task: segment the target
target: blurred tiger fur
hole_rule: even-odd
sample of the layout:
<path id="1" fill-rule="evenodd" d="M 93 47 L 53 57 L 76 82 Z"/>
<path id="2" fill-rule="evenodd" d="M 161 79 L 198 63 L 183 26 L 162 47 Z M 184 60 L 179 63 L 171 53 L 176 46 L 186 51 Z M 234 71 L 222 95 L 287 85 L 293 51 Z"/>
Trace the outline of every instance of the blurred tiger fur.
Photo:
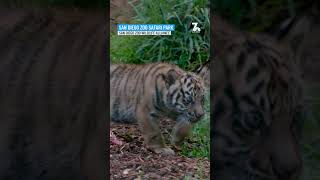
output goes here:
<path id="1" fill-rule="evenodd" d="M 106 93 L 107 89 L 105 52 L 108 42 L 105 35 L 107 29 L 103 10 L 85 11 L 68 9 L 48 8 L 39 9 L 7 8 L 1 6 L 0 11 L 0 131 L 0 180 L 28 180 L 43 179 L 47 180 L 66 179 L 89 180 L 87 179 L 102 180 L 107 178 L 106 165 L 106 112 L 107 100 Z"/>
<path id="2" fill-rule="evenodd" d="M 131 123 L 132 122 L 138 122 L 142 131 L 145 143 L 149 148 L 154 150 L 156 153 L 173 154 L 173 150 L 168 147 L 166 147 L 157 122 L 162 118 L 168 118 L 177 121 L 173 131 L 171 142 L 178 145 L 187 135 L 186 130 L 190 129 L 192 123 L 196 122 L 201 119 L 204 114 L 203 104 L 204 102 L 204 87 L 202 79 L 193 73 L 184 71 L 175 65 L 163 63 L 155 63 L 153 64 L 140 65 L 126 64 L 112 64 L 110 71 L 110 82 L 111 92 L 110 96 L 111 100 L 110 107 L 111 117 L 112 121 Z"/>
<path id="3" fill-rule="evenodd" d="M 296 180 L 300 177 L 302 166 L 299 143 L 304 113 L 304 101 L 300 70 L 296 58 L 287 44 L 276 40 L 268 36 L 260 34 L 239 31 L 218 16 L 213 16 L 212 31 L 213 40 L 211 46 L 214 54 L 211 58 L 213 62 L 211 69 L 213 76 L 211 82 L 211 92 L 212 96 L 211 103 L 213 122 L 211 129 L 213 156 L 212 161 L 216 164 L 212 167 L 213 179 L 226 180 Z"/>
<path id="4" fill-rule="evenodd" d="M 308 83 L 313 82 L 319 82 L 320 56 L 319 48 L 320 46 L 320 18 L 319 20 L 320 12 L 320 1 L 314 1 L 305 11 L 305 13 L 291 18 L 286 19 L 276 31 L 274 34 L 278 39 L 283 41 L 287 41 L 292 49 L 293 49 L 298 61 L 299 66 L 301 67 L 304 80 Z"/>

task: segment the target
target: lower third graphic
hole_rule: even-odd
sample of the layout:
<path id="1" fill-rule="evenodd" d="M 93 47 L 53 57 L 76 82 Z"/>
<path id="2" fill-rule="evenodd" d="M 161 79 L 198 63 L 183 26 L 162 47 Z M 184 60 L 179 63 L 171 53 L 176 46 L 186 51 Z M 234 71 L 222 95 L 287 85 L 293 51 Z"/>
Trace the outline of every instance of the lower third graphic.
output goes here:
<path id="1" fill-rule="evenodd" d="M 117 28 L 118 35 L 171 35 L 171 32 L 175 30 L 175 25 L 173 24 L 119 24 L 118 23 Z"/>

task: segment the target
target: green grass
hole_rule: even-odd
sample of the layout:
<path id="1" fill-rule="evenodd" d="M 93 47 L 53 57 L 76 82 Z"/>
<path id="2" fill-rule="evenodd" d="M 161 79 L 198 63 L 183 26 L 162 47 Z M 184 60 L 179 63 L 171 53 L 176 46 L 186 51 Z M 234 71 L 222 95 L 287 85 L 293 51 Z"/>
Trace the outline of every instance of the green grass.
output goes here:
<path id="1" fill-rule="evenodd" d="M 188 157 L 196 157 L 205 158 L 209 159 L 210 151 L 210 108 L 209 93 L 206 97 L 205 106 L 205 115 L 203 119 L 197 123 L 195 125 L 192 130 L 192 134 L 190 136 L 187 141 L 186 141 L 182 144 L 182 148 L 181 155 Z"/>
<path id="2" fill-rule="evenodd" d="M 210 22 L 208 4 L 208 0 L 173 0 L 169 1 L 165 0 L 154 1 L 152 0 L 140 0 L 138 5 L 132 5 L 136 15 L 132 20 L 132 23 L 143 24 L 175 24 L 176 28 L 171 36 L 118 36 L 114 34 L 111 34 L 111 55 L 112 63 L 124 62 L 127 63 L 138 63 L 167 62 L 176 64 L 186 70 L 194 70 L 209 59 Z M 198 22 L 201 29 L 201 33 L 191 33 L 192 26 L 191 22 Z"/>
<path id="3" fill-rule="evenodd" d="M 143 41 L 147 37 L 137 36 L 118 36 L 114 34 L 111 34 L 110 37 L 111 47 L 110 45 L 111 61 L 113 63 L 129 63 L 138 64 L 142 62 L 137 58 L 136 57 L 136 47 L 140 46 Z"/>

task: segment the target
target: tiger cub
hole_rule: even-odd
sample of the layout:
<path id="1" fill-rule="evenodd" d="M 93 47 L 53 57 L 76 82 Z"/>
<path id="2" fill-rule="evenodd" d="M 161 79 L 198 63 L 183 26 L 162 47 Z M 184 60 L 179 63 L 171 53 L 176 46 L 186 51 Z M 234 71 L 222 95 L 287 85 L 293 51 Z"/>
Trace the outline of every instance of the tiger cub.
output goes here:
<path id="1" fill-rule="evenodd" d="M 158 121 L 164 118 L 175 120 L 177 122 L 173 129 L 171 139 L 171 144 L 179 145 L 188 134 L 192 124 L 200 120 L 204 114 L 204 84 L 202 79 L 192 72 L 186 72 L 175 65 L 164 63 L 153 63 L 144 65 L 122 64 L 112 64 L 110 71 L 110 109 L 112 121 L 129 123 L 136 122 L 139 124 L 144 138 L 144 142 L 148 148 L 157 153 L 168 154 L 174 154 L 173 150 L 165 145 L 162 135 L 159 128 Z"/>

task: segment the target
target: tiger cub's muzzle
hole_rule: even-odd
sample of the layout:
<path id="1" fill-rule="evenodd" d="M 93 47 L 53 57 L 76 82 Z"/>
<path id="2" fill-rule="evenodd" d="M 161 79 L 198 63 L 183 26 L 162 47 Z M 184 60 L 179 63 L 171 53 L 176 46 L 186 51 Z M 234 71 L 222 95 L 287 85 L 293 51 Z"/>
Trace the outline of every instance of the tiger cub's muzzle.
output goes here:
<path id="1" fill-rule="evenodd" d="M 197 122 L 203 118 L 204 114 L 204 113 L 203 109 L 195 109 L 195 110 L 187 112 L 187 116 L 186 114 L 188 120 L 193 123 Z"/>

